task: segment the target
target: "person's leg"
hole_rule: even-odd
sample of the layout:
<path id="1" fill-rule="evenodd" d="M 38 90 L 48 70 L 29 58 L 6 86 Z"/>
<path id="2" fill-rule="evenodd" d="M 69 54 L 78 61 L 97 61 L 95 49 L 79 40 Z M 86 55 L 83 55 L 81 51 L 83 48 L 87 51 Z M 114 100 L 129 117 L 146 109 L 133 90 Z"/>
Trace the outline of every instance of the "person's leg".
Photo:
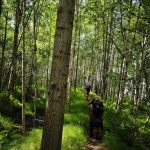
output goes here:
<path id="1" fill-rule="evenodd" d="M 94 129 L 92 121 L 92 117 L 90 117 L 90 136 L 93 136 L 93 131 Z"/>
<path id="2" fill-rule="evenodd" d="M 88 94 L 86 90 L 86 100 L 88 100 Z"/>
<path id="3" fill-rule="evenodd" d="M 102 131 L 103 129 L 103 120 L 101 120 L 101 122 L 100 127 Z"/>
<path id="4" fill-rule="evenodd" d="M 89 91 L 87 91 L 87 100 L 88 102 L 89 92 Z"/>

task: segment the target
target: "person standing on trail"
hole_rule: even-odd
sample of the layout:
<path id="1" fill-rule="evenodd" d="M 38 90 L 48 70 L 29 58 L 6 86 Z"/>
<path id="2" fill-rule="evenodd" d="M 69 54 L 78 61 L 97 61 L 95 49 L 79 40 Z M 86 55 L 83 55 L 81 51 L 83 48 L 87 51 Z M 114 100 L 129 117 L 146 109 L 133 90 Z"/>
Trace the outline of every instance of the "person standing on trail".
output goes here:
<path id="1" fill-rule="evenodd" d="M 88 97 L 91 89 L 91 85 L 89 83 L 85 86 L 86 92 L 86 96 L 88 102 Z"/>
<path id="2" fill-rule="evenodd" d="M 92 136 L 95 125 L 96 123 L 96 127 L 98 123 L 98 125 L 101 129 L 102 131 L 103 129 L 103 119 L 102 119 L 104 111 L 103 103 L 101 102 L 97 96 L 96 96 L 91 100 L 90 104 L 91 102 L 92 112 L 90 120 L 90 131 Z M 99 118 L 97 123 L 95 120 L 95 118 Z"/>

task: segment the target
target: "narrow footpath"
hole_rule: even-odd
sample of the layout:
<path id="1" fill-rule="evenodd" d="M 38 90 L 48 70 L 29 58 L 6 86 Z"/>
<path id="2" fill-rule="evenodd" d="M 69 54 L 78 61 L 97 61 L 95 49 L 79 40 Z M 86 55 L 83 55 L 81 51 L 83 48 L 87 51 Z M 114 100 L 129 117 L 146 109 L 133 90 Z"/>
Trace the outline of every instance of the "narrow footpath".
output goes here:
<path id="1" fill-rule="evenodd" d="M 102 143 L 102 136 L 99 136 L 99 140 L 95 140 L 94 138 L 90 137 L 90 133 L 88 130 L 89 134 L 88 132 L 89 136 L 89 138 L 87 144 L 86 144 L 84 149 L 82 150 L 108 150 Z M 92 109 L 90 102 L 90 99 L 88 99 L 87 104 L 88 102 L 89 110 L 89 114 L 91 117 Z M 85 101 L 86 99 L 85 93 L 82 94 L 85 96 Z M 101 131 L 102 130 L 98 131 L 101 132 Z"/>

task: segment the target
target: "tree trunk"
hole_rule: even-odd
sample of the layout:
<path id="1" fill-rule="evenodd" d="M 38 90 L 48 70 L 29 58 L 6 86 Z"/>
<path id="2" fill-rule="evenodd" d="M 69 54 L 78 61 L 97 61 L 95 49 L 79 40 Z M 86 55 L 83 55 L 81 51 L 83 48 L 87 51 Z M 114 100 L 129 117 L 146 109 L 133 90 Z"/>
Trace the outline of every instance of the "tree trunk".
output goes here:
<path id="1" fill-rule="evenodd" d="M 34 116 L 33 123 L 33 127 L 35 127 L 36 112 L 36 105 L 37 91 L 37 55 L 36 57 L 37 46 L 36 42 L 38 33 L 38 27 L 36 26 L 38 21 L 37 10 L 38 12 L 39 5 L 39 1 L 41 0 L 38 0 L 37 8 L 34 8 L 34 28 L 33 32 L 34 38 L 34 71 L 35 75 L 34 80 L 35 87 L 34 102 Z"/>
<path id="2" fill-rule="evenodd" d="M 9 99 L 10 93 L 12 89 L 12 84 L 14 77 L 15 72 L 15 68 L 17 60 L 17 54 L 18 44 L 17 46 L 18 42 L 18 39 L 19 27 L 21 19 L 20 8 L 19 9 L 20 5 L 20 0 L 16 0 L 17 5 L 16 10 L 16 20 L 15 29 L 14 38 L 13 53 L 13 57 L 10 76 L 9 78 L 8 89 L 6 100 L 8 101 Z"/>
<path id="3" fill-rule="evenodd" d="M 85 87 L 86 81 L 86 71 L 87 65 L 87 61 L 88 60 L 84 59 L 84 66 L 83 66 L 84 78 L 83 76 L 84 80 L 83 78 L 84 82 L 83 83 Z"/>
<path id="4" fill-rule="evenodd" d="M 93 49 L 94 45 L 92 45 L 92 50 L 91 54 L 92 52 L 91 59 L 89 59 L 88 63 L 91 63 L 89 64 L 88 64 L 87 68 L 88 66 L 88 70 L 86 71 L 89 71 L 87 78 L 87 83 L 91 82 L 90 84 L 92 85 L 92 82 L 90 80 L 91 80 L 92 72 L 92 68 L 94 60 L 93 53 Z"/>
<path id="5" fill-rule="evenodd" d="M 117 113 L 119 114 L 121 111 L 122 102 L 123 100 L 125 87 L 127 75 L 128 63 L 128 59 L 126 56 L 123 60 L 123 66 L 121 76 L 120 86 L 118 98 L 117 105 Z"/>
<path id="6" fill-rule="evenodd" d="M 150 119 L 150 114 L 147 118 L 147 119 L 144 125 L 144 129 L 145 129 Z"/>
<path id="7" fill-rule="evenodd" d="M 74 87 L 74 91 L 76 91 L 77 86 L 77 82 L 78 72 L 78 66 L 79 60 L 79 56 L 80 42 L 80 28 L 79 31 L 79 42 L 78 46 L 77 59 L 76 70 L 76 74 Z"/>
<path id="8" fill-rule="evenodd" d="M 36 76 L 37 71 L 35 70 L 37 70 L 36 65 L 36 53 L 37 49 L 36 42 L 36 10 L 35 9 L 37 8 L 34 8 L 34 27 L 33 31 L 34 41 L 34 87 L 35 85 L 34 89 L 35 93 L 34 91 L 34 114 L 33 125 L 33 129 L 35 126 L 36 112 L 36 105 L 37 91 L 37 74 Z"/>
<path id="9" fill-rule="evenodd" d="M 73 0 L 59 0 L 59 6 L 57 16 L 56 29 L 54 45 L 54 49 L 52 65 L 50 81 L 48 97 L 47 98 L 45 115 L 44 120 L 44 124 L 42 140 L 42 150 L 61 150 L 62 131 L 63 125 L 64 113 L 64 109 L 66 97 L 67 80 L 68 76 L 69 68 L 69 63 L 70 53 L 72 34 L 73 23 L 74 13 L 75 1 Z"/>
<path id="10" fill-rule="evenodd" d="M 22 41 L 23 48 L 22 53 L 22 135 L 25 136 L 25 14 L 26 0 L 23 0 L 23 22 L 22 26 L 23 30 L 23 33 L 22 36 L 23 34 Z"/>
<path id="11" fill-rule="evenodd" d="M 142 75 L 142 63 L 143 61 L 141 56 L 141 62 L 139 65 L 139 57 L 138 55 L 136 60 L 135 75 L 135 79 L 136 83 L 135 88 L 134 92 L 135 90 L 134 95 L 134 102 L 135 108 L 134 106 L 134 110 L 136 113 L 138 109 L 139 97 L 140 90 Z"/>
<path id="12" fill-rule="evenodd" d="M 76 91 L 77 85 L 78 71 L 79 55 L 80 45 L 80 37 L 81 23 L 81 9 L 80 11 L 80 21 L 79 34 L 79 41 L 78 45 L 77 58 L 76 70 L 76 74 L 74 87 L 74 91 Z M 81 3 L 82 3 L 82 2 L 81 1 Z"/>
<path id="13" fill-rule="evenodd" d="M 48 91 L 49 83 L 49 61 L 50 55 L 48 54 L 47 67 L 47 72 L 46 70 L 47 74 L 47 80 L 46 81 L 47 85 L 47 89 Z"/>
<path id="14" fill-rule="evenodd" d="M 74 0 L 76 1 L 76 13 L 75 26 L 75 30 L 74 34 L 75 32 L 74 38 L 74 42 L 72 54 L 70 66 L 69 82 L 68 85 L 68 102 L 67 105 L 68 103 L 67 107 L 67 111 L 69 114 L 70 110 L 71 96 L 71 92 L 73 77 L 74 65 L 74 61 L 76 46 L 76 39 L 77 35 L 78 21 L 78 0 Z"/>
<path id="15" fill-rule="evenodd" d="M 30 57 L 27 69 L 26 84 L 25 82 L 26 86 L 26 95 L 29 96 L 27 95 L 31 94 L 31 88 L 32 84 L 31 86 L 33 78 L 34 63 L 34 46 L 33 45 L 34 41 L 33 34 L 32 35 L 29 25 L 28 27 L 28 33 L 29 31 L 28 36 L 29 40 L 30 44 L 29 43 L 30 47 L 30 55 L 29 59 Z"/>
<path id="16" fill-rule="evenodd" d="M 4 41 L 2 45 L 2 56 L 1 61 L 0 74 L 0 90 L 2 87 L 3 73 L 3 71 L 4 67 L 3 69 L 4 65 L 4 55 L 6 43 L 7 31 L 8 15 L 8 9 L 7 11 L 6 22 L 5 26 L 5 30 Z"/>
<path id="17" fill-rule="evenodd" d="M 1 19 L 2 7 L 2 0 L 0 0 L 0 21 Z"/>
<path id="18" fill-rule="evenodd" d="M 49 69 L 49 59 L 51 54 L 49 53 L 51 52 L 48 52 L 48 56 L 47 65 L 47 89 L 48 91 L 49 83 L 49 74 L 50 76 Z M 50 28 L 50 33 L 49 42 L 49 46 L 51 49 L 51 26 Z"/>

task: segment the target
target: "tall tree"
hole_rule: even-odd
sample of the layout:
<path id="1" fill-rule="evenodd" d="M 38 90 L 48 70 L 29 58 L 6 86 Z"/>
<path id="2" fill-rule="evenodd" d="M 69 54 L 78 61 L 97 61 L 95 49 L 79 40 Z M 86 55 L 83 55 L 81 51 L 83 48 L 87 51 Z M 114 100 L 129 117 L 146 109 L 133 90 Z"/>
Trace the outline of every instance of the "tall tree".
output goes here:
<path id="1" fill-rule="evenodd" d="M 25 14 L 26 0 L 23 0 L 23 21 L 22 26 L 23 30 L 22 37 L 22 47 L 23 45 L 22 54 L 22 135 L 25 136 Z"/>
<path id="2" fill-rule="evenodd" d="M 1 18 L 2 6 L 2 0 L 0 0 L 0 20 Z"/>
<path id="3" fill-rule="evenodd" d="M 34 81 L 35 87 L 34 102 L 34 116 L 33 123 L 33 127 L 35 127 L 36 112 L 36 105 L 37 91 L 37 55 L 36 57 L 37 53 L 36 55 L 37 47 L 37 42 L 36 44 L 38 32 L 37 31 L 38 27 L 37 26 L 38 19 L 37 14 L 39 6 L 39 0 L 38 1 L 38 3 L 37 8 L 34 8 L 34 28 L 33 32 L 34 38 L 34 75 L 35 73 L 34 77 L 35 77 Z"/>
<path id="4" fill-rule="evenodd" d="M 69 67 L 70 50 L 71 46 L 72 33 L 74 14 L 75 0 L 59 0 L 59 5 L 57 15 L 56 31 L 55 36 L 54 49 L 52 65 L 50 81 L 48 97 L 47 98 L 44 122 L 42 141 L 42 150 L 61 150 L 62 131 L 63 125 L 64 112 L 64 108 L 66 96 L 67 82 Z"/>
<path id="5" fill-rule="evenodd" d="M 74 40 L 74 42 L 73 47 L 71 60 L 70 65 L 70 69 L 69 74 L 70 72 L 69 76 L 68 91 L 68 105 L 67 110 L 69 114 L 70 111 L 70 105 L 71 101 L 70 103 L 71 99 L 71 91 L 73 79 L 74 64 L 74 60 L 76 48 L 76 40 L 77 36 L 78 22 L 78 0 L 74 0 L 76 1 L 76 10 L 75 25 Z"/>
<path id="6" fill-rule="evenodd" d="M 79 20 L 80 18 L 79 22 L 80 20 L 79 25 L 79 33 L 78 38 L 79 36 L 78 44 L 77 57 L 76 67 L 76 71 L 75 76 L 76 74 L 75 78 L 74 89 L 75 92 L 77 87 L 78 71 L 79 57 L 80 43 L 80 38 L 82 37 L 80 37 L 81 23 L 81 8 L 80 9 L 80 13 L 79 16 L 80 16 Z M 81 0 L 80 5 L 81 6 L 82 2 Z"/>
<path id="7" fill-rule="evenodd" d="M 4 65 L 4 55 L 6 44 L 7 31 L 8 17 L 8 9 L 7 11 L 6 20 L 5 29 L 4 40 L 2 46 L 2 53 L 1 62 L 0 66 L 1 64 L 0 69 L 0 90 L 2 87 L 3 73 L 4 67 L 3 69 Z"/>
<path id="8" fill-rule="evenodd" d="M 15 20 L 16 18 L 15 22 L 16 20 L 15 25 L 14 40 L 13 50 L 13 54 L 11 66 L 11 70 L 9 79 L 8 88 L 7 95 L 7 100 L 6 98 L 7 102 L 9 99 L 10 93 L 12 89 L 12 86 L 15 73 L 15 68 L 17 60 L 17 56 L 18 42 L 19 26 L 20 25 L 21 17 L 20 2 L 20 0 L 16 0 L 17 7 L 16 8 L 16 16 Z"/>

